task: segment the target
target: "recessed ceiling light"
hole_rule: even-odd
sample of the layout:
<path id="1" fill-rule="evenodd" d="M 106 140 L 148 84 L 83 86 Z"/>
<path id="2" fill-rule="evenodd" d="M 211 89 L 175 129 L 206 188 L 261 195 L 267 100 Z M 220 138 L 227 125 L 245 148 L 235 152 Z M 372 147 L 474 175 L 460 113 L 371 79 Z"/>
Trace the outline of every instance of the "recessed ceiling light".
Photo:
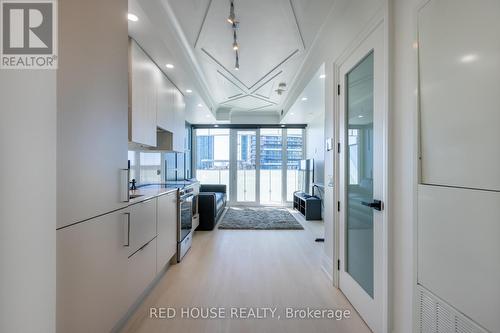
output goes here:
<path id="1" fill-rule="evenodd" d="M 358 115 L 358 118 L 364 118 L 364 116 L 362 115 Z"/>
<path id="2" fill-rule="evenodd" d="M 187 89 L 186 92 L 187 93 L 192 93 L 192 90 L 191 89 Z"/>
<path id="3" fill-rule="evenodd" d="M 286 126 L 283 124 L 280 126 L 283 128 Z"/>
<path id="4" fill-rule="evenodd" d="M 127 17 L 129 21 L 135 22 L 138 21 L 138 17 L 134 14 L 130 13 L 128 13 Z"/>
<path id="5" fill-rule="evenodd" d="M 202 107 L 204 106 L 200 103 L 201 104 L 196 105 L 201 108 Z"/>
<path id="6" fill-rule="evenodd" d="M 210 117 L 207 113 L 206 118 L 210 118 Z"/>
<path id="7" fill-rule="evenodd" d="M 173 69 L 174 67 L 174 65 L 169 63 L 165 65 L 167 66 L 166 67 L 170 69 Z"/>
<path id="8" fill-rule="evenodd" d="M 470 63 L 476 61 L 478 57 L 476 56 L 478 55 L 472 54 L 467 54 L 469 55 L 465 55 L 461 58 L 461 62 L 466 63 Z"/>
<path id="9" fill-rule="evenodd" d="M 300 100 L 305 101 L 309 100 L 308 99 L 307 97 L 304 97 Z"/>
<path id="10" fill-rule="evenodd" d="M 220 126 L 217 124 L 215 124 L 214 127 L 216 127 L 216 128 Z"/>
<path id="11" fill-rule="evenodd" d="M 321 79 L 323 79 L 327 76 L 325 74 L 321 74 L 319 77 Z"/>
<path id="12" fill-rule="evenodd" d="M 289 113 L 292 115 L 294 115 L 294 112 Z"/>

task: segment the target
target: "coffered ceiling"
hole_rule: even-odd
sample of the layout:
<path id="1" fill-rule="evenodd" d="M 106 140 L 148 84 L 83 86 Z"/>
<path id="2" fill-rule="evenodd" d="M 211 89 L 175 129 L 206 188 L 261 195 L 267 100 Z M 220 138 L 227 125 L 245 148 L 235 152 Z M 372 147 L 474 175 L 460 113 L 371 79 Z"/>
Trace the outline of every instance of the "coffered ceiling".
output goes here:
<path id="1" fill-rule="evenodd" d="M 239 56 L 240 70 L 235 70 L 235 53 L 232 48 L 233 36 L 231 25 L 226 21 L 229 14 L 230 0 L 164 0 L 168 2 L 199 62 L 213 98 L 218 107 L 229 107 L 233 111 L 280 110 L 287 93 L 279 95 L 275 92 L 280 82 L 290 85 L 300 66 L 306 51 L 313 41 L 333 3 L 331 0 L 251 0 L 234 0 L 236 18 L 240 22 L 238 30 Z"/>
<path id="2" fill-rule="evenodd" d="M 189 63 L 185 70 L 200 89 L 200 95 L 214 114 L 219 109 L 232 112 L 279 112 L 285 103 L 288 91 L 302 64 L 307 53 L 333 6 L 334 0 L 234 0 L 236 18 L 240 22 L 237 32 L 239 47 L 239 56 L 240 70 L 235 70 L 235 53 L 232 47 L 233 39 L 232 27 L 227 21 L 230 8 L 230 0 L 129 0 L 129 8 L 144 11 L 150 24 L 150 28 L 141 31 L 139 26 L 128 28 L 131 34 L 140 44 L 144 38 L 144 48 L 158 54 L 160 64 L 165 59 L 183 55 L 182 59 L 177 59 L 178 63 Z M 286 91 L 280 96 L 275 91 L 281 82 L 286 84 Z M 152 42 L 153 35 L 160 36 L 157 43 L 162 43 L 161 47 Z M 160 50 L 168 50 L 173 56 L 162 56 Z M 178 84 L 181 88 L 187 84 L 184 79 Z M 168 37 L 173 33 L 175 38 Z"/>

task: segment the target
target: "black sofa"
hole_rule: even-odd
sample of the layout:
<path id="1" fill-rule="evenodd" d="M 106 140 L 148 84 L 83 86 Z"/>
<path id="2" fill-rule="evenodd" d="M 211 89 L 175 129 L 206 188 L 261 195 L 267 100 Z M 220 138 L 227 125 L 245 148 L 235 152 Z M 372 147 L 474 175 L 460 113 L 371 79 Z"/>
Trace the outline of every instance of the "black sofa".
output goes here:
<path id="1" fill-rule="evenodd" d="M 200 186 L 199 199 L 198 203 L 199 217 L 200 221 L 197 230 L 213 230 L 222 214 L 226 205 L 227 197 L 227 192 L 226 185 L 211 185 L 205 184 Z"/>

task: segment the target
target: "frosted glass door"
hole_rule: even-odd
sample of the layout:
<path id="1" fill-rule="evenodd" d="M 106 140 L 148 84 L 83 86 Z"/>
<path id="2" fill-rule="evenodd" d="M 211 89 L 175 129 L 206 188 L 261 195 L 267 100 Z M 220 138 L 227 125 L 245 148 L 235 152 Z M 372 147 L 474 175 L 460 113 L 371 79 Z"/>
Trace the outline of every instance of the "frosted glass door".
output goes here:
<path id="1" fill-rule="evenodd" d="M 346 172 L 347 196 L 346 231 L 346 271 L 373 299 L 373 267 L 374 263 L 373 252 L 373 209 L 367 205 L 373 202 L 373 95 L 373 53 L 371 53 L 351 71 L 346 75 L 347 117 L 347 135 L 346 142 L 348 142 Z"/>

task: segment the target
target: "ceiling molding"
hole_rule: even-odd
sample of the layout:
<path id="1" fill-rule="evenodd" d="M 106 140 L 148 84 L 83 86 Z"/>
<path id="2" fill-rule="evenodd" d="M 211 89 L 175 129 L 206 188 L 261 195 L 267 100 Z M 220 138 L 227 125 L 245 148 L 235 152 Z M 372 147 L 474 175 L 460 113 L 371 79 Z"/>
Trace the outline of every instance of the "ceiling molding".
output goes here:
<path id="1" fill-rule="evenodd" d="M 186 58 L 190 60 L 187 62 L 189 62 L 202 90 L 202 98 L 205 100 L 206 104 L 210 106 L 210 110 L 216 104 L 214 100 L 210 91 L 209 86 L 202 69 L 193 50 L 190 45 L 178 20 L 168 0 L 162 0 L 161 2 L 164 9 L 169 19 L 164 21 L 169 24 L 172 30 L 174 31 L 177 38 L 177 41 L 180 45 L 183 53 Z"/>
<path id="2" fill-rule="evenodd" d="M 206 19 L 210 8 L 212 4 L 213 0 L 209 0 L 209 3 L 206 9 L 204 14 L 203 19 L 199 28 L 195 42 L 193 46 L 195 48 L 196 48 L 202 31 L 205 24 Z"/>
<path id="3" fill-rule="evenodd" d="M 270 82 L 277 77 L 283 73 L 282 69 L 281 71 L 280 71 L 271 77 L 266 81 L 252 91 L 252 94 L 254 94 Z M 270 98 L 269 96 L 268 98 Z"/>
<path id="4" fill-rule="evenodd" d="M 306 48 L 306 47 L 302 32 L 298 21 L 295 9 L 293 5 L 292 0 L 289 0 L 289 4 L 291 9 L 294 20 L 296 25 L 297 33 L 298 34 L 300 38 L 301 44 L 304 51 Z"/>
<path id="5" fill-rule="evenodd" d="M 244 111 L 247 112 L 256 111 L 264 109 L 275 105 L 276 104 L 268 104 L 270 105 L 266 105 L 264 106 L 258 107 Z"/>
<path id="6" fill-rule="evenodd" d="M 298 53 L 299 53 L 299 49 L 296 49 L 283 60 L 275 66 L 262 77 L 253 84 L 252 86 L 248 87 L 249 90 L 252 89 L 252 88 L 263 80 L 278 68 L 283 65 L 287 62 L 294 56 Z"/>
<path id="7" fill-rule="evenodd" d="M 241 92 L 240 94 L 238 94 L 231 96 L 228 97 L 228 100 L 230 100 L 243 95 Z"/>
<path id="8" fill-rule="evenodd" d="M 225 75 L 221 72 L 218 70 L 217 69 L 217 73 L 231 83 L 241 91 L 242 93 L 247 94 L 247 93 L 248 92 L 243 89 L 232 80 Z"/>
<path id="9" fill-rule="evenodd" d="M 237 77 L 229 70 L 223 65 L 212 55 L 205 49 L 203 48 L 201 48 L 202 52 L 206 55 L 213 61 L 221 68 L 226 72 L 231 75 L 234 79 L 244 86 L 247 90 L 251 89 L 247 86 Z"/>

